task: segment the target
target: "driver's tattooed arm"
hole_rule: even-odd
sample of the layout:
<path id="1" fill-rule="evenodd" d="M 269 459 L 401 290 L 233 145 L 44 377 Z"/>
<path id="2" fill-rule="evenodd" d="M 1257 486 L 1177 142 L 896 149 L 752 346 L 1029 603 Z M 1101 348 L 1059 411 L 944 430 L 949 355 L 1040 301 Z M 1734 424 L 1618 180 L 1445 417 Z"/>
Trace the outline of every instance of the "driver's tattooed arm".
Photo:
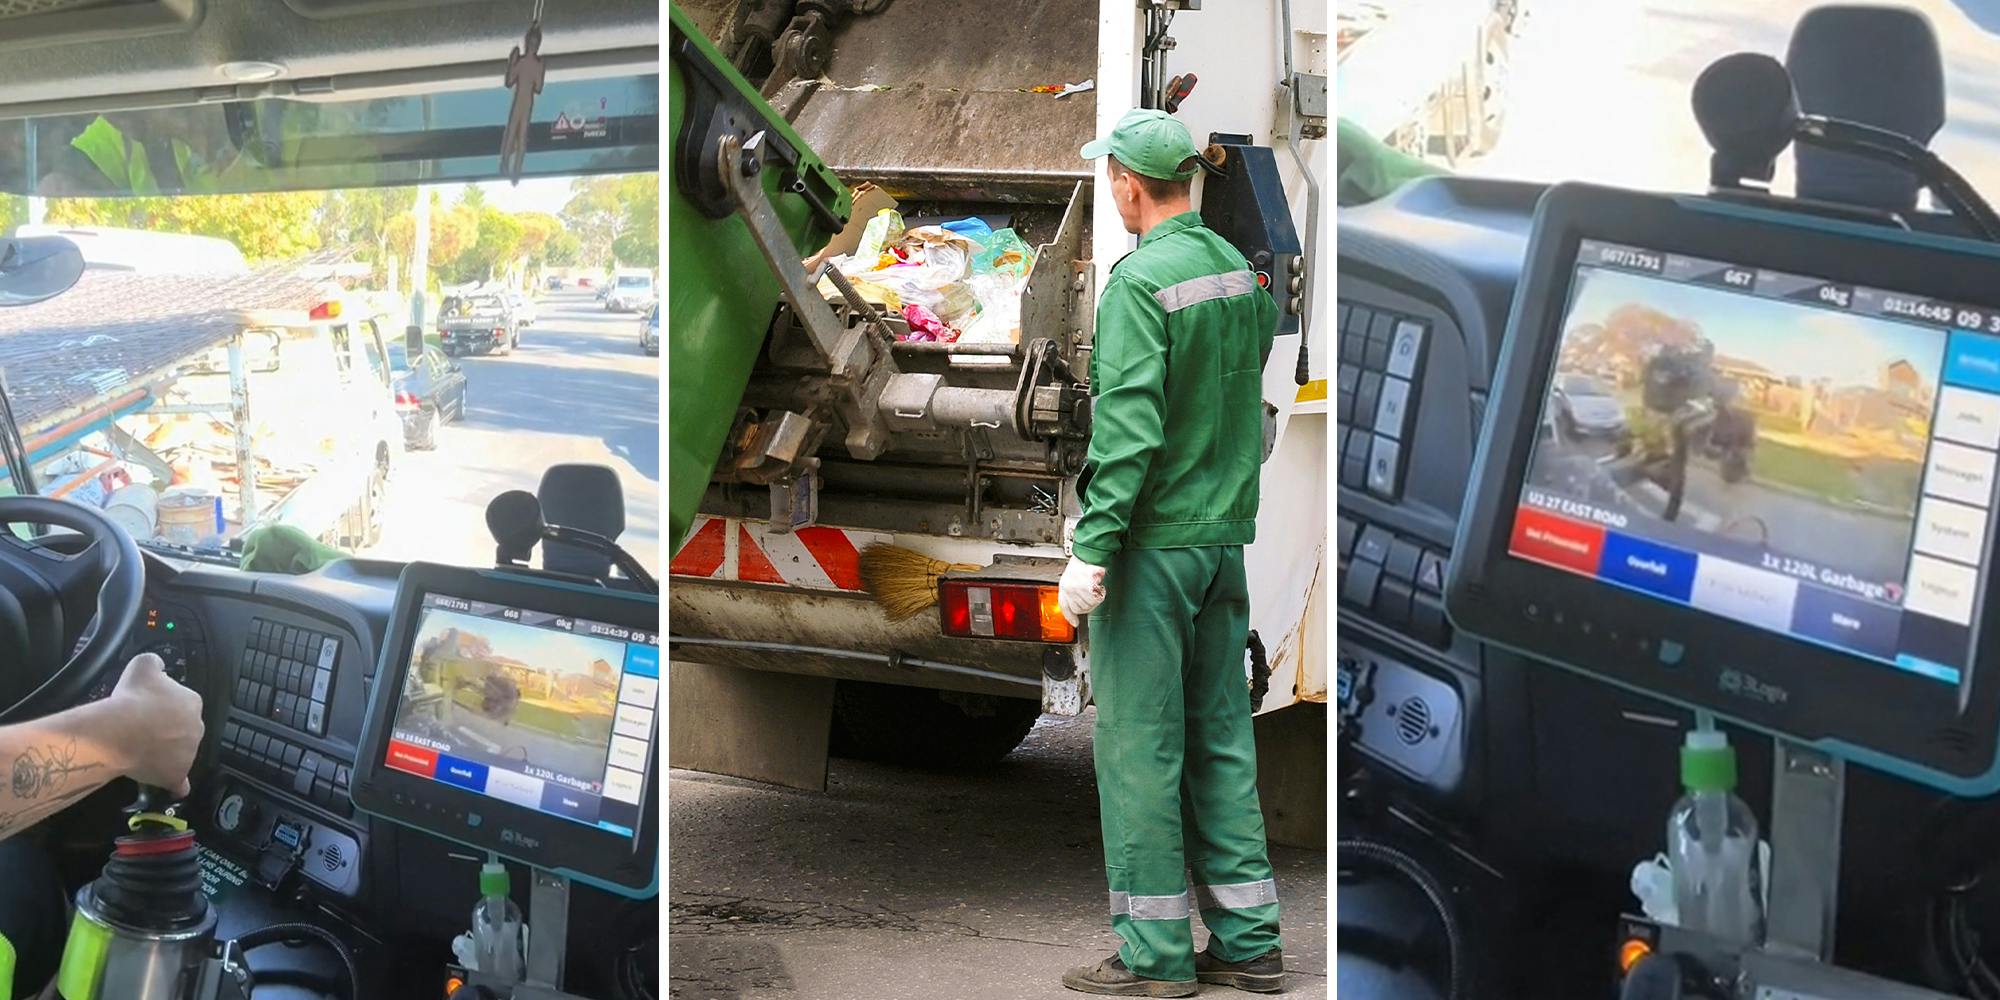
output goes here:
<path id="1" fill-rule="evenodd" d="M 93 792 L 120 774 L 112 744 L 116 737 L 113 720 L 102 703 L 93 703 L 26 723 L 0 727 L 0 840 L 21 830 Z"/>

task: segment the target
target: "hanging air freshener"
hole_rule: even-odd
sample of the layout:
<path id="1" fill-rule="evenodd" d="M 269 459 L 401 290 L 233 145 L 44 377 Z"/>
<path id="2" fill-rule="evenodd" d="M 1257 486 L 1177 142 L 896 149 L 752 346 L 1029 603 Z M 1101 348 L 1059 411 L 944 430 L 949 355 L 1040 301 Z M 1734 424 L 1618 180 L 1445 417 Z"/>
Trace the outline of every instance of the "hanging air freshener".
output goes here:
<path id="1" fill-rule="evenodd" d="M 514 92 L 500 153 L 500 174 L 516 185 L 519 181 L 527 151 L 529 126 L 534 99 L 543 89 L 546 75 L 545 61 L 539 52 L 542 36 L 540 22 L 543 6 L 542 0 L 536 0 L 533 16 L 522 44 L 513 49 L 509 57 L 504 84 Z"/>

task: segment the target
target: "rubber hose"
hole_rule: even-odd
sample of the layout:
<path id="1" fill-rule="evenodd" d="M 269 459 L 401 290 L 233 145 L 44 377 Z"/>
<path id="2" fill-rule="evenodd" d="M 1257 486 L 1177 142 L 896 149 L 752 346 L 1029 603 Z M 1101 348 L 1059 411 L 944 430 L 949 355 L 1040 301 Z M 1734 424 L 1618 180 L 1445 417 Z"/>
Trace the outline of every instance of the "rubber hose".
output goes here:
<path id="1" fill-rule="evenodd" d="M 246 952 L 255 948 L 303 936 L 316 939 L 328 946 L 340 960 L 347 974 L 349 985 L 348 1000 L 360 1000 L 360 978 L 352 953 L 339 938 L 330 932 L 310 924 L 293 922 L 269 925 L 239 936 L 236 941 L 240 949 Z"/>
<path id="2" fill-rule="evenodd" d="M 1351 856 L 1385 865 L 1393 869 L 1410 881 L 1424 894 L 1441 919 L 1446 939 L 1449 965 L 1447 1000 L 1467 1000 L 1465 981 L 1467 973 L 1463 938 L 1455 910 L 1451 905 L 1446 888 L 1412 856 L 1396 848 L 1378 842 L 1361 839 L 1343 839 L 1337 842 L 1337 858 Z"/>

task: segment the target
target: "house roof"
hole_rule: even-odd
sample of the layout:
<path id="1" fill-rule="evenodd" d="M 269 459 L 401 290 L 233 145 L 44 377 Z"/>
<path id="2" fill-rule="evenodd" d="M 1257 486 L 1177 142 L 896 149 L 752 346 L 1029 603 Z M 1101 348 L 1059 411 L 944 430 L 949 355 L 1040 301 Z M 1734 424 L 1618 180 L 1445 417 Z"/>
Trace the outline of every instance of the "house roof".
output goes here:
<path id="1" fill-rule="evenodd" d="M 295 261 L 234 275 L 166 274 L 89 270 L 70 291 L 36 305 L 0 310 L 0 371 L 24 437 L 55 426 L 132 390 L 152 387 L 184 362 L 226 342 L 244 323 L 236 312 L 305 311 L 325 298 L 325 282 L 300 275 Z"/>

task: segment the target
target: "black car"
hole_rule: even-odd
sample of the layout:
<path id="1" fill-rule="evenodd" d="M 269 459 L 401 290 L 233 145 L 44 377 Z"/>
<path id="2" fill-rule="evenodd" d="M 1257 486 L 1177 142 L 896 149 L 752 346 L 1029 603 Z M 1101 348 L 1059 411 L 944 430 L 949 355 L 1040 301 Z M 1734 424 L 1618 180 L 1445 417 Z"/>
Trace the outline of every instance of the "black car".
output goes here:
<path id="1" fill-rule="evenodd" d="M 434 347 L 427 345 L 412 364 L 404 343 L 397 341 L 388 345 L 396 408 L 403 424 L 406 448 L 426 450 L 435 447 L 438 427 L 448 420 L 462 419 L 465 415 L 467 379 L 460 366 Z"/>

